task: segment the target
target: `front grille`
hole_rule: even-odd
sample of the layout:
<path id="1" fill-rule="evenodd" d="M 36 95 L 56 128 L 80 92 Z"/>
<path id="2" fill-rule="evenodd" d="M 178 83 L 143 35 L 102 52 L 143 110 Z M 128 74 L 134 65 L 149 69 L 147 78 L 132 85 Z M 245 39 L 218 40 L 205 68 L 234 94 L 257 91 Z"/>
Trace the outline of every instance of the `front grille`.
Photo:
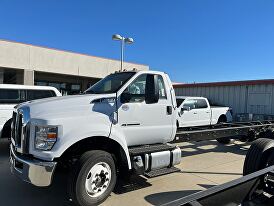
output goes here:
<path id="1" fill-rule="evenodd" d="M 23 111 L 18 110 L 13 112 L 12 124 L 11 129 L 11 137 L 13 141 L 14 146 L 16 151 L 21 153 L 25 153 L 27 148 L 27 143 L 28 143 L 26 135 L 26 125 L 24 121 Z"/>
<path id="2" fill-rule="evenodd" d="M 22 137 L 22 123 L 23 115 L 21 113 L 17 112 L 13 112 L 12 129 L 12 137 L 15 143 L 15 145 L 17 148 L 21 148 L 22 142 L 21 143 Z"/>
<path id="3" fill-rule="evenodd" d="M 15 143 L 15 132 L 14 127 L 15 129 L 16 115 L 17 114 L 14 110 L 13 113 L 12 117 L 11 130 L 11 138 Z"/>

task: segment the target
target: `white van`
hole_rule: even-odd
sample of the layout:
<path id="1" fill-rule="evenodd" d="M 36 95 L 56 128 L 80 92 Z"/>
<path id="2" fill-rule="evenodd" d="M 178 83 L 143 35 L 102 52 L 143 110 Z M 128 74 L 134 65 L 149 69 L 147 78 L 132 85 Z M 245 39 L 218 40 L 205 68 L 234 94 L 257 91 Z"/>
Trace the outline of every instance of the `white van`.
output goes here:
<path id="1" fill-rule="evenodd" d="M 0 84 L 0 138 L 8 138 L 10 137 L 11 125 L 12 113 L 15 106 L 20 103 L 32 100 L 50 97 L 58 96 L 62 96 L 61 94 L 56 88 L 47 86 L 34 86 L 20 85 L 4 84 Z"/>

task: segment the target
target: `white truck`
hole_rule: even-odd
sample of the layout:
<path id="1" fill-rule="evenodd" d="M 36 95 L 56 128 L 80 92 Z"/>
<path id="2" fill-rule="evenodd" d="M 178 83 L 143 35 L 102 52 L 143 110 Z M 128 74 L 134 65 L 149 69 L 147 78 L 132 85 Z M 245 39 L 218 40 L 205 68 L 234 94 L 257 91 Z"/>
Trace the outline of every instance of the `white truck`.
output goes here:
<path id="1" fill-rule="evenodd" d="M 176 100 L 179 114 L 178 112 L 179 117 L 177 122 L 177 126 L 180 127 L 190 127 L 201 126 L 214 125 L 218 123 L 228 122 L 232 122 L 232 111 L 230 107 L 212 106 L 210 105 L 208 99 L 203 97 L 178 96 L 176 96 Z"/>
<path id="2" fill-rule="evenodd" d="M 71 164 L 72 170 L 69 185 L 70 197 L 75 204 L 83 206 L 100 204 L 107 198 L 115 186 L 117 173 L 124 173 L 131 170 L 141 174 L 153 175 L 153 172 L 161 172 L 160 168 L 168 168 L 173 171 L 172 166 L 180 163 L 181 157 L 181 149 L 166 143 L 174 139 L 176 132 L 176 121 L 177 115 L 175 94 L 169 76 L 163 72 L 143 71 L 129 71 L 111 74 L 98 82 L 81 95 L 42 99 L 20 104 L 13 113 L 13 117 L 11 141 L 11 168 L 13 173 L 25 181 L 37 186 L 46 186 L 50 185 L 57 165 Z"/>
<path id="3" fill-rule="evenodd" d="M 30 101 L 36 99 L 51 97 L 57 96 L 61 96 L 61 94 L 56 88 L 47 86 L 29 86 L 25 85 L 5 84 L 0 84 L 0 138 L 10 138 L 11 134 L 11 126 L 12 114 L 15 106 L 20 103 L 27 101 Z"/>
<path id="4" fill-rule="evenodd" d="M 90 88 L 82 95 L 51 98 L 36 100 L 18 105 L 13 114 L 10 153 L 10 160 L 12 173 L 27 182 L 40 187 L 49 186 L 52 182 L 57 166 L 66 166 L 70 172 L 68 187 L 70 199 L 77 205 L 84 206 L 97 205 L 103 202 L 113 190 L 116 183 L 117 175 L 126 176 L 132 173 L 142 174 L 148 177 L 152 177 L 178 171 L 174 166 L 181 162 L 181 148 L 168 143 L 172 141 L 189 141 L 192 135 L 194 140 L 224 137 L 236 134 L 240 135 L 249 134 L 251 130 L 257 134 L 259 128 L 269 127 L 273 123 L 258 123 L 242 125 L 238 124 L 226 126 L 222 124 L 213 129 L 208 129 L 203 133 L 201 129 L 194 131 L 185 131 L 177 130 L 176 122 L 178 115 L 175 93 L 168 75 L 162 72 L 150 71 L 128 71 L 113 73 L 101 80 Z"/>

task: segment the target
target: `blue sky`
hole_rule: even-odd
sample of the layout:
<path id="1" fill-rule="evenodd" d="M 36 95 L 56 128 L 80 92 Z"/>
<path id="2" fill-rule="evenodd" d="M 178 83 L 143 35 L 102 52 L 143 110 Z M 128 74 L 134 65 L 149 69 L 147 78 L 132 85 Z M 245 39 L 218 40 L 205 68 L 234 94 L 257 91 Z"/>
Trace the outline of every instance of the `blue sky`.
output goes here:
<path id="1" fill-rule="evenodd" d="M 152 69 L 168 72 L 174 82 L 203 82 L 274 78 L 274 0 L 182 0 L 172 1 L 152 0 L 124 1 L 88 0 L 84 1 L 64 0 L 0 0 L 0 38 L 33 44 L 105 57 L 119 59 L 119 43 L 111 40 L 111 35 L 117 33 L 135 38 L 135 43 L 126 47 L 126 61 L 148 64 Z"/>

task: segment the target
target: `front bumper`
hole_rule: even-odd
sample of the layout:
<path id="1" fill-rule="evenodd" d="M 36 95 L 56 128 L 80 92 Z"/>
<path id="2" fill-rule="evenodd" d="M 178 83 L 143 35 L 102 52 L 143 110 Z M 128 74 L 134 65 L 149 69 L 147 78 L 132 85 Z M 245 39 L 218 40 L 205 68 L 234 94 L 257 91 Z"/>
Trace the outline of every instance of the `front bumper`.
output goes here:
<path id="1" fill-rule="evenodd" d="M 11 144 L 10 149 L 10 164 L 11 172 L 18 177 L 24 181 L 28 182 L 36 186 L 43 187 L 49 186 L 51 184 L 53 176 L 57 163 L 58 162 L 47 162 L 40 160 L 27 158 L 22 156 L 18 156 L 14 150 L 13 146 Z"/>

